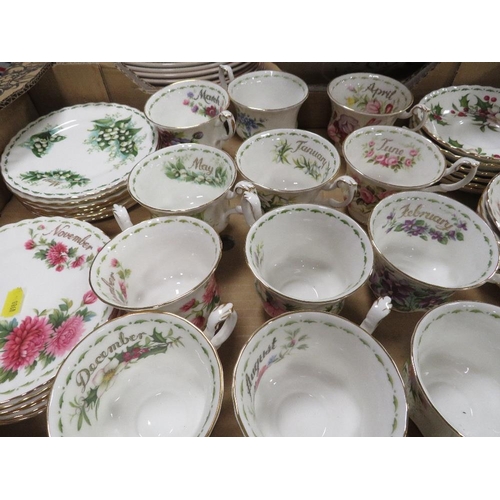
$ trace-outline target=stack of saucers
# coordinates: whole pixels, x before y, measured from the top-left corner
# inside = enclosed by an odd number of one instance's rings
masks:
[[[476,176],[471,183],[466,186],[462,190],[480,194],[484,191],[492,178],[500,172],[500,89],[491,87],[463,85],[438,89],[426,95],[420,102],[430,110],[429,116],[420,132],[436,143],[450,165],[460,158],[468,157],[480,162]],[[454,183],[467,175],[467,169],[460,169],[443,179]]]
[[[100,249],[108,243],[109,239],[104,233],[87,222],[61,217],[40,217],[6,225],[0,228],[0,356],[0,426],[33,417],[46,409],[52,382],[62,362],[76,343],[112,317],[117,312],[98,299],[91,289],[89,282],[89,272],[91,264]],[[83,381],[86,374],[75,374]]]
[[[129,207],[135,204],[128,192],[127,185],[128,175],[137,162],[157,148],[157,133],[143,113],[132,107],[111,103],[88,103],[64,108],[39,118],[25,127],[9,142],[0,160],[1,173],[8,188],[33,214],[40,216],[64,216],[86,221],[94,221],[111,216],[114,203]]]
[[[227,65],[231,67],[235,77],[260,68],[260,63],[254,62],[122,62],[123,65],[138,77],[152,86],[163,87],[180,80],[191,79],[199,79],[208,80],[216,83],[220,83],[219,70],[219,65]]]
[[[480,197],[477,208],[478,213],[488,224],[500,240],[500,174],[498,174],[490,180],[490,181]]]

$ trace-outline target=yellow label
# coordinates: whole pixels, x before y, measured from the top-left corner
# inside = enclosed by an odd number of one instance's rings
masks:
[[[4,317],[10,317],[15,315],[19,313],[21,309],[24,298],[24,292],[22,288],[18,287],[8,292],[2,311],[1,315]]]

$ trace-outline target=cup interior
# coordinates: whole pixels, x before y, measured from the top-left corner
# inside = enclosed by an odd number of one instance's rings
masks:
[[[377,251],[383,258],[405,274],[424,283],[454,290],[477,286],[481,284],[494,274],[498,264],[498,248],[492,231],[480,217],[466,206],[443,195],[413,191],[408,191],[403,193],[390,195],[378,203],[371,214],[369,222],[369,232],[373,244]]]
[[[138,203],[150,209],[169,212],[186,211],[191,211],[204,207],[222,196],[230,189],[236,178],[236,169],[232,158],[226,153],[215,148],[193,144],[182,144],[161,149],[141,160],[130,173],[128,184],[128,188],[131,195]]]
[[[328,141],[316,134],[299,130],[277,129],[255,135],[246,140],[237,151],[236,158],[237,167],[242,176],[256,185],[270,190],[292,192],[316,188],[323,185],[334,177],[340,168],[340,157],[335,147]]]
[[[223,88],[213,82],[198,80],[185,80],[170,85],[152,95],[145,104],[145,114],[150,121],[161,127],[178,128],[195,126],[207,122],[217,116],[229,106],[229,96]]]
[[[297,204],[272,210],[259,219],[250,229],[246,242],[246,255],[247,261],[255,277],[267,287],[286,298],[310,302],[330,301],[342,298],[356,290],[367,280],[373,264],[373,253],[368,237],[361,227],[349,217],[336,210],[316,205]]]
[[[257,71],[242,75],[234,79],[228,86],[228,92],[232,101],[237,105],[242,105],[246,107],[264,110],[277,110],[299,105],[308,97],[308,88],[306,83],[301,79],[291,74],[279,71]]]
[[[133,314],[116,319],[96,330],[77,346],[65,361],[54,382],[48,413],[49,432],[53,436],[139,436],[150,437],[203,436],[209,434],[220,411],[222,388],[221,366],[216,353],[202,333],[187,321],[174,315],[147,312]]]
[[[221,241],[214,229],[204,222],[191,217],[175,216],[165,216],[142,222],[124,231],[110,241],[97,256],[90,270],[90,282],[93,289],[101,300],[118,308],[132,310],[153,309],[180,299],[206,282],[213,273],[221,257]]]
[[[353,73],[346,75],[340,76],[331,81],[327,88],[327,93],[332,103],[362,114],[373,115],[391,115],[405,110],[413,103],[413,97],[410,91],[406,86],[394,79],[380,75],[365,73]]]
[[[500,312],[497,306],[482,303],[461,301],[445,304],[429,312],[417,326],[412,344],[412,358],[418,380],[428,399],[447,423],[463,436],[500,436],[500,366],[498,362],[500,351]]]
[[[398,127],[378,125],[380,126],[364,127],[355,131],[348,136],[343,144],[343,155],[349,166],[364,177],[377,183],[400,188],[418,188],[427,186],[439,181],[444,173],[446,166],[445,158],[431,141],[412,131]]]
[[[299,312],[281,316],[267,323],[253,335],[242,351],[234,371],[233,399],[240,425],[247,436],[310,436],[387,436],[404,435],[406,427],[406,403],[401,379],[391,359],[377,341],[358,326],[338,316],[315,312]]]

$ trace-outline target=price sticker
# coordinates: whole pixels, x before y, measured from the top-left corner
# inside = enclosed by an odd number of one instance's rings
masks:
[[[24,292],[22,288],[18,287],[8,292],[6,299],[4,303],[2,311],[1,316],[6,317],[10,317],[14,316],[20,312],[21,310],[24,298]]]

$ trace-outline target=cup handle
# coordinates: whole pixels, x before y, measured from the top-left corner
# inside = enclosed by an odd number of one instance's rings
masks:
[[[251,182],[245,181],[240,181],[235,185],[234,190],[230,196],[232,198],[236,195],[242,196],[240,204],[228,213],[238,213],[243,215],[248,226],[251,227],[263,214],[260,200],[255,187]]]
[[[234,136],[236,130],[236,126],[235,119],[233,115],[230,111],[225,110],[220,113],[218,117],[218,121],[216,125],[223,128],[223,132],[218,142],[226,141]]]
[[[118,204],[113,204],[113,214],[115,219],[119,226],[122,231],[129,228],[133,226],[133,225],[126,207]]]
[[[401,114],[400,118],[405,119],[412,118],[412,123],[416,123],[416,125],[409,127],[404,127],[413,131],[417,131],[421,129],[425,124],[428,118],[430,111],[428,107],[422,104],[417,104],[409,111]],[[422,114],[422,116],[419,116],[419,110]]]
[[[221,304],[209,315],[204,333],[213,345],[216,350],[227,340],[234,330],[237,320],[237,314],[233,307],[233,303]]]
[[[228,83],[229,83],[234,80],[234,75],[232,69],[229,65],[219,65],[219,83],[223,89],[227,91],[228,87]]]
[[[476,174],[479,166],[480,162],[466,157],[462,157],[445,170],[443,177],[452,173],[456,171],[463,164],[469,164],[471,167],[469,172],[466,177],[457,182],[448,184],[442,183],[438,185],[428,187],[423,189],[423,191],[432,192],[447,192],[456,190],[461,188],[467,185],[472,181]]]
[[[379,297],[372,305],[360,327],[367,331],[371,335],[382,319],[383,319],[391,312],[392,308],[392,302],[390,297],[386,296],[382,297]]]
[[[334,180],[334,181],[325,187],[324,190],[332,190],[338,187],[342,190],[344,197],[343,201],[339,201],[332,199],[327,200],[329,204],[332,208],[341,208],[345,207],[351,203],[353,199],[357,189],[358,184],[355,179],[347,175],[343,175]]]

